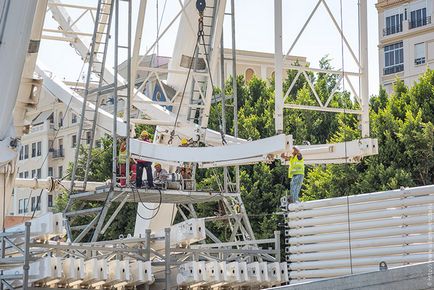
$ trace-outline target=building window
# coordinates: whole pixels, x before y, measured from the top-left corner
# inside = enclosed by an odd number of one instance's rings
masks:
[[[61,112],[59,113],[58,124],[59,128],[63,127],[63,113]]]
[[[31,157],[33,157],[31,158],[36,157],[36,143],[32,143],[31,146],[32,146],[31,149]]]
[[[36,174],[38,179],[42,178],[41,177],[41,168],[39,168],[38,167],[37,172]]]
[[[403,71],[404,69],[403,48],[403,42],[401,42],[390,45],[384,47],[384,59],[385,57],[384,75],[386,75],[391,74]]]
[[[59,153],[62,158],[63,156],[63,139],[60,138],[58,141],[59,149]]]
[[[40,196],[36,197],[32,197],[31,200],[31,211],[39,211],[40,209]]]
[[[24,178],[24,173],[22,172],[19,173],[19,178]]]
[[[21,146],[20,151],[19,160],[23,160],[24,156],[24,150],[23,146]]]
[[[422,8],[411,12],[410,16],[409,29],[411,29],[423,26],[428,24],[431,23],[431,17],[427,17],[426,12],[426,8]]]
[[[92,132],[88,131],[86,133],[86,143],[89,145],[91,142],[91,133]]]
[[[30,199],[26,198],[24,200],[24,207],[23,212],[26,213],[28,212],[29,200]]]
[[[29,147],[30,146],[26,145],[24,147],[24,159],[28,159],[29,157]]]
[[[77,144],[77,136],[76,135],[72,135],[72,148],[75,148]]]
[[[42,152],[42,142],[40,141],[36,143],[37,145],[37,156],[41,156],[42,155],[41,150]]]
[[[425,43],[417,43],[419,44],[415,44],[415,64],[417,65],[424,64],[426,60],[425,57]]]
[[[21,214],[24,212],[24,201],[23,199],[19,199],[19,202],[18,213]]]
[[[249,82],[253,77],[255,73],[253,69],[249,68],[248,68],[245,73],[245,78],[246,82]]]
[[[78,123],[77,122],[77,115],[75,113],[71,113],[72,117],[72,124]]]
[[[32,170],[31,173],[32,178],[35,178],[36,176],[36,170]]]
[[[53,195],[49,194],[48,197],[48,207],[53,207]]]
[[[30,172],[26,171],[24,173],[24,178],[28,179],[27,178],[29,177],[29,173]]]
[[[53,167],[48,167],[48,176],[51,177],[53,176]]]
[[[58,178],[62,178],[63,176],[63,166],[59,166],[58,169]]]
[[[392,15],[393,16],[386,17],[386,22],[385,20],[386,26],[383,31],[383,36],[385,36],[397,33],[402,32],[402,29],[403,15],[401,12],[400,14]]]

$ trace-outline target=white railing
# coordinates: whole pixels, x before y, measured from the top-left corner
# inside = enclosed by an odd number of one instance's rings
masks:
[[[306,280],[319,279],[379,270],[379,263],[383,261],[390,267],[402,266],[432,260],[433,244],[433,221],[434,185],[372,193],[291,204],[287,205],[285,239],[286,246],[285,250],[291,284]]]

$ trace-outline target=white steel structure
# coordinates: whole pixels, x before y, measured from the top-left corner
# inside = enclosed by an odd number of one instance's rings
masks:
[[[29,223],[15,232],[2,233],[2,244],[11,248],[13,257],[8,259],[3,245],[2,258],[8,263],[10,272],[0,274],[5,286],[18,285],[26,288],[31,285],[72,287],[79,284],[83,287],[119,287],[130,285],[154,283],[153,272],[158,278],[152,289],[168,289],[174,285],[194,285],[237,287],[243,286],[257,287],[278,285],[288,280],[286,263],[280,263],[279,232],[272,239],[256,240],[240,195],[237,169],[235,192],[229,192],[226,178],[218,193],[198,192],[194,190],[138,190],[132,187],[116,189],[117,137],[124,137],[127,141],[127,154],[172,165],[193,162],[203,167],[235,166],[273,160],[282,153],[290,151],[293,145],[291,136],[282,135],[283,107],[361,114],[362,139],[339,144],[305,146],[301,149],[309,163],[333,163],[356,162],[365,156],[377,154],[378,146],[376,140],[369,138],[367,64],[367,37],[366,0],[360,1],[360,59],[356,58],[325,0],[319,0],[312,13],[316,12],[319,5],[324,5],[358,65],[358,72],[338,71],[321,71],[339,75],[342,80],[352,74],[360,77],[360,92],[353,92],[362,109],[355,111],[328,107],[329,100],[324,104],[318,99],[319,107],[298,107],[285,103],[282,87],[282,70],[291,68],[299,70],[298,76],[307,70],[320,71],[302,67],[292,67],[282,53],[282,0],[275,0],[275,24],[276,130],[279,135],[251,142],[239,139],[236,124],[234,136],[225,136],[224,122],[218,132],[207,129],[211,106],[216,97],[213,93],[213,77],[217,72],[225,9],[229,1],[217,0],[179,1],[180,11],[170,23],[169,28],[180,17],[175,47],[168,69],[140,67],[139,54],[147,0],[140,1],[134,44],[132,40],[131,1],[99,0],[96,7],[63,4],[57,0],[23,1],[5,0],[1,2],[0,37],[0,67],[11,67],[11,72],[0,74],[0,87],[6,88],[0,97],[5,103],[5,111],[0,120],[0,145],[3,194],[0,201],[3,208],[2,221],[16,172],[15,163],[18,145],[10,119],[13,107],[17,118],[23,117],[29,103],[36,102],[41,81],[44,86],[81,116],[78,145],[82,142],[86,125],[91,125],[91,143],[88,149],[84,181],[77,180],[78,149],[69,185],[69,201],[61,222],[53,216],[42,225],[64,225],[69,241],[42,244],[29,240],[34,237]],[[36,55],[43,28],[43,21],[47,7],[59,26],[59,31],[45,29],[44,33],[57,33],[62,36],[42,35],[42,38],[68,41],[89,67],[82,95],[74,91],[41,65],[36,66]],[[99,186],[86,180],[96,125],[112,133],[113,139],[113,182]],[[99,235],[107,229],[126,202],[139,202],[135,237],[97,243]],[[142,83],[143,87],[152,76],[161,84],[159,74],[167,74],[167,85],[175,91],[170,104],[175,110],[171,112],[153,101],[134,87],[137,70],[149,71],[148,77]],[[137,110],[147,122],[158,126],[154,144],[134,140],[131,110]],[[219,199],[225,208],[226,216],[213,216],[198,220],[194,204]],[[225,218],[233,231],[228,241],[222,241],[206,228],[206,223]],[[127,7],[127,45],[119,43],[121,11],[118,7],[124,3]],[[53,189],[63,182],[48,179],[41,181],[18,180],[21,184],[39,188]],[[180,148],[174,147],[183,136],[213,147],[199,148]],[[79,30],[77,23],[88,12],[95,20],[93,33]],[[118,73],[119,49],[127,49],[127,75],[125,80]],[[231,3],[233,74],[236,76],[234,0]],[[100,98],[111,93],[114,98],[113,114],[100,108]],[[72,209],[71,205],[77,201],[104,201],[100,207]],[[106,63],[111,33],[113,34],[115,58],[114,70]],[[94,215],[89,224],[71,226],[71,222],[76,216]],[[166,213],[177,210],[185,221],[177,225],[172,225],[174,217]],[[117,103],[121,98],[125,99],[126,111],[123,117],[118,116]],[[120,202],[114,213],[105,220],[112,201]],[[67,11],[72,8],[84,11],[74,20]],[[167,26],[143,57],[149,53],[167,31]],[[214,244],[191,245],[204,240],[205,234]],[[85,265],[85,272],[71,269],[76,265]],[[177,284],[171,276],[172,271],[178,271]],[[45,242],[50,233],[36,236]],[[12,266],[24,264],[22,272]],[[33,71],[38,73],[40,79],[33,80]],[[88,235],[91,243],[80,243]],[[274,248],[262,249],[266,244],[273,244]],[[214,270],[220,270],[221,276],[212,275]],[[159,207],[145,207],[152,202]],[[46,250],[53,257],[43,257]],[[233,97],[236,105],[236,82]],[[205,278],[204,269],[212,274]],[[162,239],[165,247],[157,246]],[[71,234],[74,230],[79,233],[76,237]],[[237,109],[234,105],[235,125]],[[150,261],[152,273],[148,273]],[[23,124],[16,123],[18,130]]]

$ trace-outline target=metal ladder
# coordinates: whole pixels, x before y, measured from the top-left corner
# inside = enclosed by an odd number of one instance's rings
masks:
[[[207,1],[207,5],[203,15],[203,22],[204,40],[205,44],[204,45],[201,38],[197,50],[196,55],[193,56],[193,72],[202,74],[205,73],[209,75],[200,75],[196,74],[192,77],[190,86],[191,90],[188,108],[187,119],[195,123],[200,124],[202,112],[203,112],[204,106],[203,98],[205,98],[209,79],[210,68],[205,65],[204,69],[198,66],[199,59],[203,59],[205,64],[205,57],[210,63],[210,57],[213,52],[212,47],[213,43],[215,43],[214,37],[216,9],[218,6],[218,0]]]
[[[69,191],[70,197],[64,211],[66,222],[66,226],[69,238],[71,238],[71,233],[70,220],[78,216],[89,215],[96,215],[91,223],[87,225],[73,227],[72,229],[78,230],[83,229],[83,231],[76,239],[76,241],[84,237],[91,228],[94,227],[100,216],[105,206],[101,207],[84,209],[82,205],[76,209],[72,209],[74,191],[86,191],[86,187],[90,165],[92,160],[92,151],[94,144],[95,133],[97,121],[97,114],[99,107],[102,88],[106,83],[104,76],[105,65],[107,58],[107,53],[110,36],[110,29],[113,16],[113,9],[115,0],[99,0],[97,7],[95,19],[95,23],[90,50],[88,57],[88,68],[82,108],[74,161],[71,177],[71,183]],[[87,142],[86,153],[86,160],[85,165],[79,168],[80,150],[82,147],[83,142]],[[83,171],[83,184],[82,188],[76,188],[75,183],[79,169]]]

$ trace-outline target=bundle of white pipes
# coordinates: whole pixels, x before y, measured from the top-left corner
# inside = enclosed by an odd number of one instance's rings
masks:
[[[433,242],[433,230],[434,186],[419,187],[372,193],[291,204],[287,204],[285,239],[286,246],[285,251],[291,283],[296,283],[300,281],[333,277],[363,272],[378,271],[380,262],[386,262],[388,267],[402,266],[410,264],[429,261],[432,256]]]

